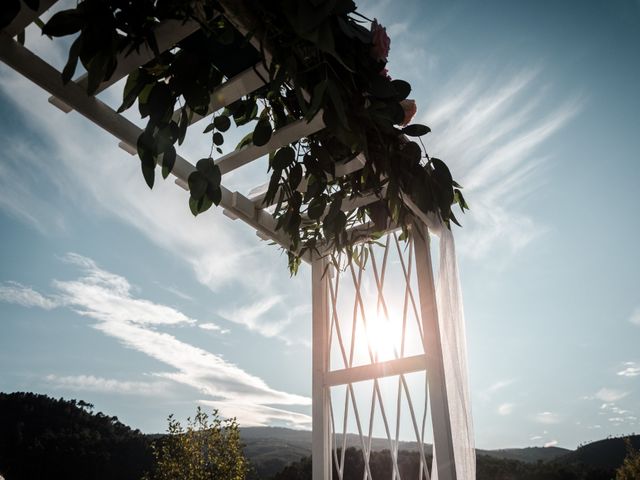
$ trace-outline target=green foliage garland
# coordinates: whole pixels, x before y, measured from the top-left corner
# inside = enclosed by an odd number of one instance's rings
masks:
[[[182,143],[194,115],[214,117],[203,133],[211,135],[212,147],[219,155],[232,118],[237,127],[254,121],[254,129],[238,146],[265,145],[276,130],[302,118],[310,120],[322,112],[326,129],[269,154],[270,181],[264,204],[275,205],[276,228],[285,232],[290,240],[288,252],[290,271],[296,272],[302,255],[309,251],[326,252],[325,248],[352,253],[355,237],[348,232],[352,227],[369,221],[380,232],[391,223],[400,226],[406,237],[413,217],[405,202],[405,195],[425,213],[436,213],[447,225],[458,222],[451,209],[452,203],[468,209],[463,196],[444,161],[428,156],[419,138],[431,130],[419,124],[402,126],[406,115],[402,105],[412,90],[405,80],[391,80],[386,73],[386,56],[373,55],[376,39],[352,0],[246,0],[242,1],[122,0],[81,0],[75,8],[56,13],[43,28],[43,34],[56,37],[78,34],[70,47],[68,61],[62,73],[64,83],[71,80],[79,61],[88,72],[88,94],[94,94],[102,81],[109,79],[117,67],[117,55],[132,53],[146,44],[155,54],[155,59],[128,75],[120,113],[138,102],[139,113],[148,122],[137,143],[143,177],[150,188],[154,186],[156,166],[160,164],[162,177],[167,178],[176,161],[176,146]],[[195,216],[221,202],[221,173],[211,154],[197,162],[196,169],[189,178],[190,208]],[[262,61],[268,72],[265,86],[217,112],[208,111],[212,92],[227,79]],[[198,22],[201,28],[168,51],[160,52],[152,29],[167,19]],[[336,165],[353,158],[363,152],[367,161],[361,170],[335,179]],[[347,214],[341,210],[343,201],[374,193],[382,199]],[[0,22],[7,25],[17,12],[14,0],[3,5]],[[227,18],[241,18],[250,30],[247,36],[240,35]],[[259,54],[248,41],[257,38],[262,50]],[[28,7],[37,8],[38,0],[30,0]]]

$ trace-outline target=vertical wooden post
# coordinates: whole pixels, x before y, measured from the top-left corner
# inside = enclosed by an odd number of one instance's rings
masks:
[[[429,233],[426,225],[416,221],[413,226],[413,234],[415,249],[415,257],[424,339],[424,346],[427,362],[427,375],[431,405],[431,411],[436,457],[436,467],[439,480],[457,480],[453,443],[443,359],[443,347],[440,332],[432,263],[431,258]]]
[[[312,480],[330,480],[332,474],[330,444],[330,429],[329,388],[325,386],[325,378],[329,368],[328,336],[329,331],[328,279],[324,276],[326,272],[328,263],[326,259],[314,257],[312,263]]]

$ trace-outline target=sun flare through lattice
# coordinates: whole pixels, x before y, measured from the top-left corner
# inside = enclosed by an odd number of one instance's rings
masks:
[[[431,462],[431,448],[424,443],[432,443],[430,429],[427,425],[428,404],[425,349],[419,304],[413,241],[400,242],[396,232],[387,235],[383,244],[370,244],[358,263],[350,262],[341,272],[332,267],[327,279],[330,302],[330,323],[329,334],[330,370],[334,378],[352,373],[364,373],[366,368],[384,364],[382,377],[331,386],[330,398],[331,426],[331,446],[335,478],[342,479],[348,466],[346,449],[353,446],[361,452],[364,479],[372,478],[369,463],[372,450],[389,449],[388,458],[383,459],[392,478],[428,478]],[[398,460],[399,445],[404,449],[411,449],[418,458],[419,472],[409,472]]]

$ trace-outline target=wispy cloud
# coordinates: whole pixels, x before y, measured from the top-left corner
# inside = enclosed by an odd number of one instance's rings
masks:
[[[311,417],[305,414],[263,405],[255,405],[247,404],[241,401],[222,401],[200,400],[200,403],[220,410],[227,417],[232,417],[248,419],[250,420],[243,422],[243,426],[257,426],[278,424],[298,428],[311,429]]]
[[[127,381],[98,377],[91,375],[63,376],[51,374],[45,377],[45,380],[56,388],[61,388],[70,390],[133,395],[145,395],[158,396],[167,393],[168,382],[158,381],[147,382],[137,381]]]
[[[250,331],[258,333],[268,338],[277,338],[290,345],[294,343],[306,344],[305,339],[292,336],[288,328],[299,316],[308,316],[310,312],[310,305],[304,304],[291,306],[283,295],[270,295],[248,305],[218,310],[218,315],[231,322],[244,326]]]
[[[635,362],[624,362],[624,368],[617,373],[617,375],[627,377],[631,377],[640,376],[640,366]]]
[[[544,444],[544,448],[547,448],[556,446],[558,443],[558,441],[556,440],[552,440]]]
[[[614,389],[605,388],[601,388],[598,392],[595,393],[595,398],[596,398],[604,402],[614,402],[619,400],[627,396],[628,392],[618,390]]]
[[[44,148],[40,147],[37,142],[19,142],[9,128],[4,128],[0,135],[0,141],[3,146],[0,156],[0,208],[6,212],[38,230],[42,234],[58,233],[65,230],[66,224],[63,213],[55,208],[51,202],[33,193],[43,187],[36,172],[49,178],[47,186],[50,190],[51,197],[61,188],[56,180],[58,176],[55,172],[54,163],[41,160],[48,155]]]
[[[205,330],[218,332],[222,334],[230,333],[228,332],[231,330],[225,329],[224,329],[218,325],[212,322],[208,322],[206,323],[200,323],[199,322],[198,327]]]
[[[561,423],[562,420],[558,414],[549,411],[545,411],[539,413],[534,416],[534,420],[538,423],[545,424],[556,424]]]
[[[633,312],[631,315],[629,320],[632,324],[640,326],[640,307],[637,307]]]
[[[0,284],[0,301],[8,303],[17,304],[26,307],[36,307],[48,310],[58,307],[60,304],[60,299],[47,297],[34,290],[30,287],[25,286],[17,282],[9,281]]]
[[[577,97],[571,98],[551,109],[541,109],[546,92],[541,68],[529,68],[513,73],[505,72],[499,75],[479,73],[470,69],[462,73],[436,94],[439,101],[431,102],[420,120],[431,126],[434,133],[427,147],[431,154],[446,160],[460,183],[464,186],[474,214],[464,218],[466,234],[462,238],[461,251],[474,258],[482,258],[491,252],[501,251],[514,252],[525,246],[544,231],[545,227],[521,212],[519,202],[530,194],[544,181],[541,172],[550,154],[543,148],[545,143],[562,129],[581,109],[581,100]]]
[[[172,368],[170,372],[156,372],[151,374],[157,378],[174,381],[192,387],[222,405],[242,405],[240,420],[245,424],[262,424],[262,419],[267,418],[268,405],[310,405],[310,398],[270,388],[261,378],[248,373],[236,365],[215,354],[181,341],[175,336],[158,330],[165,326],[195,325],[197,321],[170,307],[132,296],[132,287],[126,278],[102,269],[91,259],[75,254],[68,254],[63,258],[81,268],[82,276],[72,281],[53,280],[53,285],[57,290],[56,294],[67,307],[95,321],[94,328],[118,340],[121,344],[144,354]],[[54,377],[50,380],[64,381],[70,386],[91,385],[95,388],[107,388],[108,382],[89,376],[83,377]],[[289,411],[290,425],[306,425],[307,416]],[[284,418],[286,413],[281,413],[280,417]],[[118,383],[110,383],[115,387]]]
[[[251,331],[257,332],[267,337],[273,337],[279,334],[286,326],[289,322],[289,318],[282,318],[278,320],[264,319],[265,315],[277,305],[282,302],[282,297],[277,295],[272,295],[248,305],[229,309],[222,309],[217,313],[223,318],[237,324],[243,325]]]
[[[501,379],[496,381],[492,384],[480,392],[480,397],[486,401],[490,400],[496,392],[500,391],[513,384],[516,381],[513,379]]]
[[[497,412],[501,415],[505,416],[510,415],[513,411],[514,407],[514,403],[504,403],[499,406]]]
[[[183,300],[190,301],[194,301],[194,297],[177,288],[173,286],[163,285],[158,282],[154,282],[161,288]]]

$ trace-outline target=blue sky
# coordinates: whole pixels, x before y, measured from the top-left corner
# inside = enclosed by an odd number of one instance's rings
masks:
[[[464,228],[456,230],[466,313],[471,386],[477,445],[483,448],[554,444],[572,448],[581,442],[640,430],[640,256],[637,247],[640,230],[640,157],[640,56],[640,5],[637,1],[401,2],[359,1],[361,11],[386,25],[391,36],[390,75],[411,81],[420,121],[433,128],[426,148],[449,163],[473,210],[463,217]],[[0,64],[0,242],[0,391],[26,390],[91,401],[99,409],[147,432],[163,431],[168,413],[183,417],[193,412],[196,404],[214,405],[245,423],[308,426],[310,387],[310,281],[308,268],[290,280],[284,257],[243,225],[215,211],[194,219],[188,211],[186,193],[167,180],[148,191],[139,172],[137,159],[119,149],[115,140],[74,113],[66,115],[47,103],[47,95]],[[245,192],[264,181],[264,164],[258,163],[223,180],[230,188]],[[27,44],[58,68],[64,65],[65,53],[31,30]],[[208,154],[207,140],[194,129],[181,153],[194,161]],[[111,106],[119,103],[118,93],[109,91],[101,95]]]

